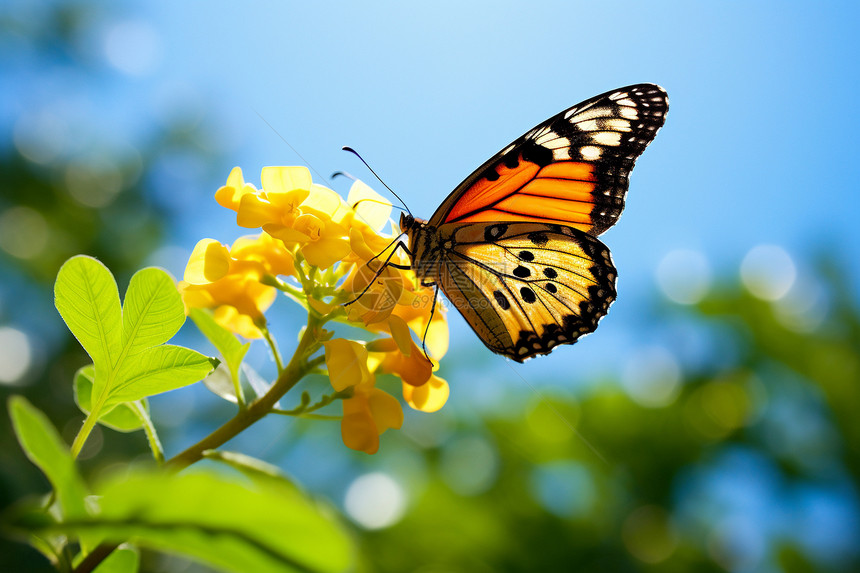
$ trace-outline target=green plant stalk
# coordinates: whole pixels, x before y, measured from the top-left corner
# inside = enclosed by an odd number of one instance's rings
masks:
[[[199,442],[168,460],[165,465],[172,470],[178,471],[202,459],[204,450],[216,449],[271,412],[275,404],[311,370],[307,357],[320,348],[320,344],[315,335],[321,325],[309,312],[307,326],[293,356],[268,392],[249,404],[247,408],[237,413],[237,415]]]
[[[271,350],[279,375],[283,372],[284,369],[281,356],[279,350],[275,341],[267,327],[263,327],[261,330],[263,336]]]
[[[74,460],[77,458],[93,428],[97,422],[101,408],[94,407],[86,417],[82,426],[74,440],[71,449],[71,454]]]
[[[163,465],[165,461],[163,449],[154,426],[150,417],[141,412],[139,416],[143,424],[143,428],[155,460],[158,465]],[[139,400],[132,406],[138,410],[143,410],[143,406]]]
[[[276,381],[266,394],[249,404],[246,409],[240,410],[234,417],[203,439],[167,461],[164,466],[173,471],[179,471],[202,459],[206,450],[216,449],[271,412],[275,404],[308,373],[314,368],[315,360],[308,362],[308,357],[319,349],[321,345],[315,334],[324,323],[309,312],[306,328],[290,361],[282,371]],[[90,573],[121,544],[108,541],[98,546],[74,569],[72,573]],[[84,433],[83,428],[78,437]]]

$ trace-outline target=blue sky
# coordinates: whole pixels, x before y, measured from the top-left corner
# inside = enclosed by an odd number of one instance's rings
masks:
[[[254,180],[264,165],[302,162],[280,138],[286,139],[322,177],[343,168],[373,183],[370,174],[339,147],[354,145],[418,215],[428,217],[452,188],[493,153],[548,116],[594,94],[635,82],[656,82],[667,88],[671,102],[667,124],[634,169],[626,212],[618,225],[603,236],[620,271],[619,298],[598,333],[580,344],[600,353],[647,341],[647,333],[630,332],[626,320],[654,287],[654,270],[666,254],[681,247],[701,252],[714,269],[735,269],[747,252],[757,244],[777,244],[799,259],[826,248],[841,250],[844,261],[860,261],[860,230],[850,214],[857,213],[857,130],[860,120],[854,102],[858,84],[857,8],[847,2],[818,5],[778,2],[723,3],[627,2],[599,3],[543,2],[526,6],[516,2],[352,3],[248,2],[239,10],[229,1],[147,5],[134,15],[157,34],[158,64],[128,87],[140,98],[142,124],[171,90],[214,117],[220,129],[212,144],[224,149],[231,162],[223,166],[224,175],[236,163]],[[214,222],[230,225],[230,217],[209,202],[205,221],[190,215],[183,247],[202,233],[212,235]],[[177,190],[191,203],[208,202],[212,187]],[[551,369],[570,359],[574,351],[567,349],[542,361]],[[459,319],[455,319],[455,342],[472,336]],[[345,180],[331,185],[345,193]]]

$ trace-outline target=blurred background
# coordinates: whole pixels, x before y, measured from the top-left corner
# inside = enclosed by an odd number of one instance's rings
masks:
[[[620,273],[618,300],[595,334],[520,367],[488,353],[456,312],[450,312],[451,348],[439,372],[451,384],[451,399],[438,414],[408,412],[403,431],[386,433],[379,455],[368,456],[345,449],[336,423],[268,419],[227,446],[275,462],[313,493],[339,507],[360,545],[359,572],[618,571],[844,572],[860,570],[860,269],[857,95],[860,10],[852,3],[539,2],[329,3],[196,1],[179,3],[7,0],[0,7],[0,396],[22,393],[48,413],[70,442],[83,420],[72,400],[71,375],[88,360],[64,327],[52,304],[52,281],[65,258],[82,252],[99,257],[116,274],[122,291],[133,271],[157,264],[180,276],[194,243],[205,236],[229,243],[242,233],[211,197],[236,164],[257,184],[261,166],[307,164],[321,183],[335,170],[346,170],[382,189],[341,145],[355,146],[418,216],[428,216],[455,185],[492,154],[546,117],[597,93],[636,82],[658,82],[670,93],[668,122],[635,168],[625,216],[604,236]],[[201,438],[231,415],[231,408],[199,385],[153,399],[153,414],[169,456]],[[4,405],[0,425],[0,505],[49,487],[17,448]],[[81,457],[88,476],[147,453],[144,436],[97,430]],[[40,554],[3,539],[0,566],[3,571],[49,571]],[[274,330],[286,350],[305,318],[286,299],[274,308]],[[145,555],[146,571],[206,571],[177,557]],[[248,359],[266,377],[275,369],[261,346]],[[185,328],[181,340],[198,345],[194,331]],[[345,195],[348,180],[326,183]]]

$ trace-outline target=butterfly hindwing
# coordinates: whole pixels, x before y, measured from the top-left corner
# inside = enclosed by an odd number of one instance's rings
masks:
[[[636,160],[664,123],[668,102],[665,91],[655,84],[638,84],[607,92],[576,105],[547,120],[517,139],[475,171],[449,195],[429,221],[431,226],[470,222],[531,221],[567,225],[596,236],[614,224],[623,210],[630,172]]]
[[[437,278],[447,297],[461,312],[484,343],[492,350],[520,362],[534,355],[548,353],[558,344],[573,344],[582,335],[593,331],[615,297],[616,272],[607,249],[599,240],[575,228],[553,224],[531,223],[459,224],[439,228],[440,238],[453,246],[440,257]]]

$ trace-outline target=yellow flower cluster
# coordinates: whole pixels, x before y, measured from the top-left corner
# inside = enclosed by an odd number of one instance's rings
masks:
[[[417,284],[413,272],[382,265],[391,254],[391,262],[405,266],[410,262],[399,252],[391,253],[393,236],[381,234],[390,221],[391,204],[360,181],[353,184],[346,201],[329,188],[313,183],[309,170],[303,167],[265,167],[261,175],[262,189],[246,182],[237,166],[214,197],[219,204],[236,212],[239,227],[263,229],[260,235],[239,238],[230,248],[211,239],[200,240],[192,254],[180,286],[186,306],[213,309],[216,322],[245,338],[260,338],[266,330],[265,313],[281,290],[305,306],[320,326],[329,321],[344,322],[384,336],[367,343],[339,338],[325,340],[322,336],[315,348],[324,347],[326,367],[334,390],[343,393],[342,439],[348,447],[370,453],[377,452],[382,432],[402,425],[403,413],[398,400],[376,386],[376,374],[394,374],[402,380],[403,399],[413,408],[427,412],[437,411],[448,400],[448,384],[434,374],[435,366],[413,339],[413,332],[425,344],[432,357],[439,358],[447,351],[449,329],[440,305],[431,313],[433,291]]]

